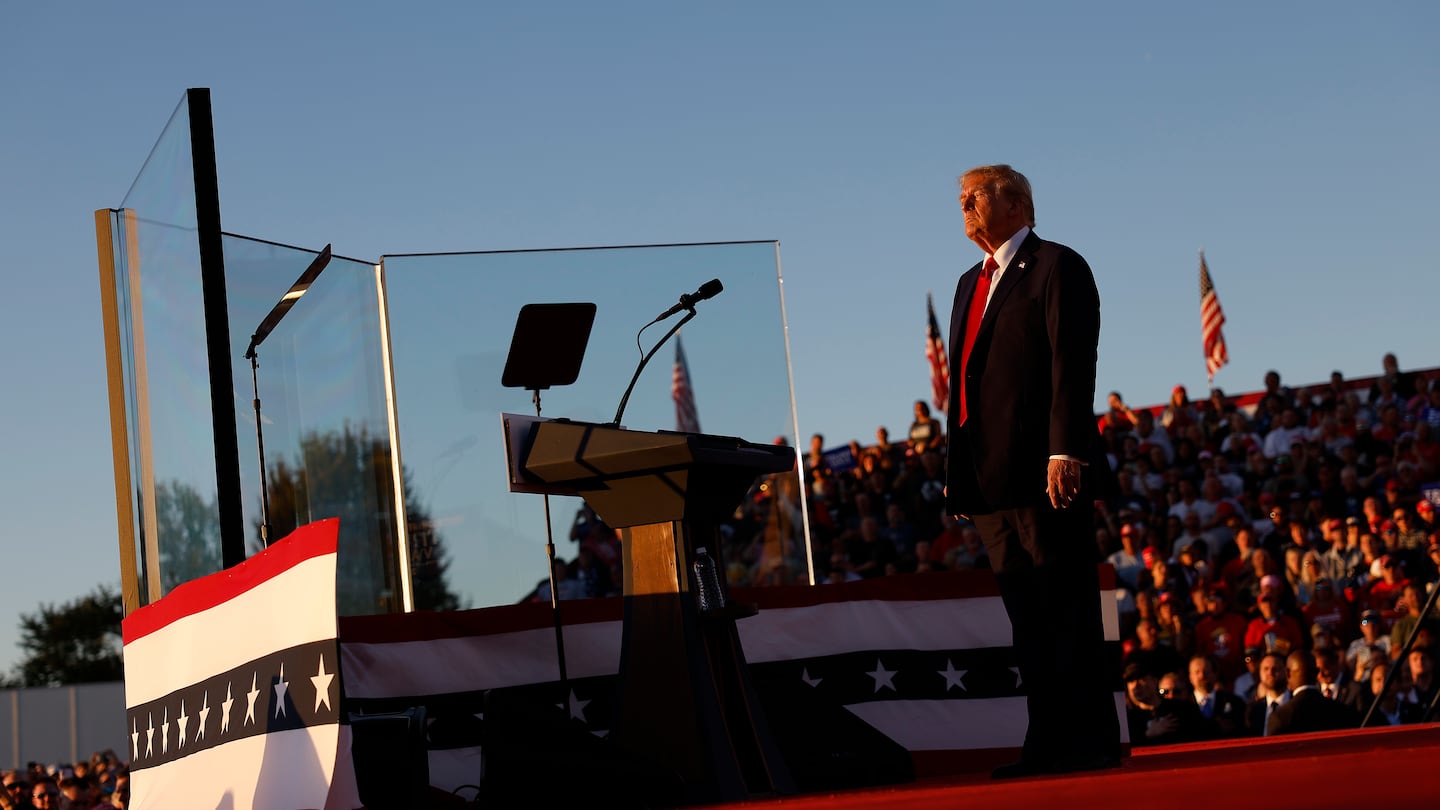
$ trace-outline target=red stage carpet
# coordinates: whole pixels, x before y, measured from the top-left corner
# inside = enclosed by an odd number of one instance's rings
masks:
[[[1058,776],[994,782],[983,776],[924,780],[903,786],[746,802],[726,807],[827,808],[1041,808],[1055,810],[1070,808],[1127,808],[1233,810],[1244,808],[1338,808],[1433,807],[1440,803],[1440,724],[1299,735],[1286,737],[1138,749],[1119,769],[1074,776]]]

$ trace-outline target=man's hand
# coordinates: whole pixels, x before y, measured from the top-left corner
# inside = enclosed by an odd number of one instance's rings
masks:
[[[1069,507],[1073,502],[1079,491],[1082,466],[1080,462],[1066,459],[1052,458],[1048,462],[1047,485],[1047,493],[1054,508],[1061,509]]]

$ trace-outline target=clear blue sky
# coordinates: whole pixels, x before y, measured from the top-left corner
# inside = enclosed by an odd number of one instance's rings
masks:
[[[1099,390],[1120,389],[1133,404],[1160,402],[1176,382],[1205,392],[1199,337],[1197,250],[1203,246],[1226,314],[1232,360],[1215,381],[1231,392],[1255,388],[1269,367],[1296,383],[1373,373],[1390,349],[1406,368],[1440,365],[1435,336],[1440,109],[1440,6],[1428,2],[1094,3],[833,2],[428,4],[7,3],[0,7],[0,310],[3,545],[8,563],[0,600],[0,668],[13,663],[18,615],[119,578],[92,210],[118,204],[185,87],[212,87],[225,229],[363,258],[419,251],[758,239],[780,239],[802,433],[868,440],[880,423],[904,432],[912,400],[929,396],[923,345],[925,291],[934,291],[944,322],[957,275],[979,255],[962,236],[954,177],[976,163],[1012,162],[1035,184],[1039,234],[1077,247],[1094,266],[1104,305]]]

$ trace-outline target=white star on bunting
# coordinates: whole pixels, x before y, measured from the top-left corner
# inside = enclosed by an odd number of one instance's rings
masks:
[[[251,724],[255,722],[254,714],[256,701],[260,693],[257,687],[258,681],[258,673],[252,673],[252,687],[250,691],[246,693],[248,702],[247,709],[243,725]]]
[[[968,671],[964,670],[954,670],[952,661],[947,658],[946,663],[946,669],[937,673],[946,680],[946,693],[952,688],[959,688],[962,692],[966,691],[963,680]]]
[[[168,753],[168,729],[169,725],[168,716],[168,706],[162,715],[162,723],[161,727],[162,735],[162,755]]]
[[[132,760],[139,758],[138,740],[139,736],[138,727],[138,721],[134,718],[132,718]]]
[[[881,660],[877,658],[877,667],[875,671],[865,673],[875,680],[875,693],[877,693],[883,688],[888,688],[893,691],[896,691],[893,683],[893,679],[897,671],[889,671],[885,669]]]
[[[822,678],[812,678],[808,672],[808,668],[802,668],[801,680],[805,683],[813,688],[818,686],[822,681]]]
[[[179,716],[177,720],[178,727],[177,750],[183,747],[185,740],[189,717],[185,711],[185,705],[182,698]]]
[[[228,726],[230,718],[230,711],[234,701],[232,695],[232,685],[227,681],[227,694],[226,699],[222,703],[221,734],[228,733]]]
[[[147,729],[146,736],[147,744],[145,757],[152,757],[153,749],[153,734],[154,730],[153,719],[153,713],[147,713]]]
[[[289,684],[285,679],[283,662],[280,667],[279,680],[274,687],[276,698],[276,706],[275,717],[278,718],[285,715],[285,708],[284,703]]]
[[[199,722],[194,740],[198,741],[204,738],[205,732],[205,727],[210,709],[208,706],[208,689],[204,694],[203,704],[199,714]]]
[[[318,713],[322,704],[329,710],[330,702],[328,691],[335,674],[325,672],[323,653],[320,655],[318,673],[310,678],[316,690],[315,707],[314,711]]]
[[[585,707],[592,701],[588,700],[579,700],[572,689],[568,698],[568,706],[562,704],[558,707],[567,710],[571,719],[586,722],[584,711]]]

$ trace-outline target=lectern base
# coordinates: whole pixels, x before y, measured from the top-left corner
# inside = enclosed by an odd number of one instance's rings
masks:
[[[630,527],[621,535],[627,578],[615,742],[638,757],[647,757],[682,776],[689,802],[738,801],[755,796],[795,793],[788,771],[771,738],[750,677],[735,625],[736,618],[755,614],[753,606],[737,605],[702,613],[695,606],[687,572],[680,565],[694,546],[715,542],[714,528],[672,522]]]

